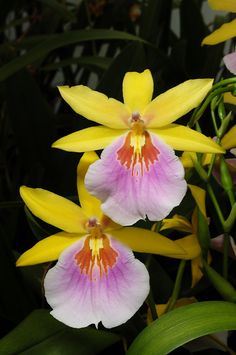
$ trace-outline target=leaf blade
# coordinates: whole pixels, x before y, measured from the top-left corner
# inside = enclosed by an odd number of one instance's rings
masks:
[[[153,322],[149,327],[145,328],[135,340],[129,349],[126,355],[133,355],[137,354],[148,355],[164,355],[186,343],[201,336],[225,330],[236,330],[236,304],[220,301],[208,301],[189,305],[174,310],[166,314],[159,319]]]

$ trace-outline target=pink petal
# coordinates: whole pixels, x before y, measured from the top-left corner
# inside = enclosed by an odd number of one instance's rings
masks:
[[[223,57],[223,60],[227,68],[231,73],[236,74],[236,52],[232,52],[234,53],[231,53]]]
[[[122,225],[130,225],[147,216],[151,221],[161,220],[167,216],[174,207],[180,204],[186,192],[187,187],[184,178],[184,170],[180,161],[170,146],[164,143],[160,138],[153,134],[146,132],[148,138],[142,148],[142,153],[141,157],[134,154],[132,147],[128,143],[129,133],[117,139],[102,152],[101,159],[92,164],[89,168],[85,178],[85,183],[87,188],[91,194],[99,198],[103,203],[101,206],[104,213],[116,222]]]
[[[216,237],[211,239],[211,247],[212,249],[220,252],[223,253],[224,249],[224,234],[222,234]],[[236,259],[236,245],[232,236],[229,236],[229,249],[228,254],[231,258]]]
[[[91,324],[97,325],[101,321],[105,327],[110,328],[117,326],[127,321],[140,307],[149,293],[149,276],[146,267],[139,260],[135,259],[131,250],[124,246],[114,239],[104,235],[103,247],[99,248],[100,256],[100,267],[98,260],[92,265],[92,248],[88,254],[90,244],[88,236],[78,241],[64,251],[61,255],[55,267],[49,270],[44,281],[46,300],[53,309],[51,313],[55,318],[69,326],[77,328],[85,327]]]

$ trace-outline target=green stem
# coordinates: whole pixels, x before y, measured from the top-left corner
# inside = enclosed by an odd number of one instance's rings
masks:
[[[211,160],[210,164],[208,168],[208,174],[207,172],[208,177],[209,179],[212,173],[213,168],[215,163],[216,158],[216,154],[213,154]]]
[[[225,222],[224,217],[222,213],[219,205],[213,190],[210,184],[208,182],[207,187],[207,189],[210,197],[214,206],[218,216],[223,228],[224,228],[224,224]]]
[[[218,135],[218,126],[217,128],[215,113],[213,109],[211,109],[211,114],[212,120],[216,135]]]
[[[154,319],[155,321],[158,317],[158,316],[154,299],[153,294],[151,288],[150,289],[149,294],[146,300],[147,303],[150,309],[153,321]],[[148,254],[146,260],[145,265],[147,269],[148,270],[150,266],[152,258],[152,254]]]
[[[154,301],[153,294],[150,288],[149,296],[148,294],[147,301],[148,305],[150,309],[153,321],[159,318],[158,317],[158,316],[155,303]]]
[[[228,190],[230,191],[227,191],[231,206],[232,207],[233,207],[235,203],[235,199],[234,192],[232,190]]]
[[[183,275],[185,268],[186,264],[186,260],[181,260],[178,269],[177,274],[173,291],[169,301],[168,304],[166,312],[170,311],[174,306],[179,296],[181,286]]]
[[[216,95],[219,95],[225,92],[233,92],[231,91],[235,90],[235,86],[233,84],[232,86],[222,87],[215,89],[209,94],[199,109],[194,111],[193,115],[192,116],[189,121],[188,126],[191,128],[199,119],[205,111],[207,107]]]
[[[236,83],[236,77],[231,77],[233,78],[230,78],[222,80],[219,82],[213,85],[212,89],[210,90],[212,91],[218,88],[219,87],[221,87],[227,85]]]

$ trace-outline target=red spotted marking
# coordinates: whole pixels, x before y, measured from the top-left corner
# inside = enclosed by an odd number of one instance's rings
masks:
[[[96,281],[96,277],[97,276],[93,277],[93,272],[95,264],[99,269],[100,276],[101,278],[104,274],[108,274],[109,268],[113,268],[117,261],[118,255],[117,251],[116,251],[111,247],[109,238],[104,235],[100,236],[102,237],[96,238],[101,240],[100,248],[94,248],[97,250],[93,250],[93,244],[97,242],[94,237],[90,236],[86,238],[82,249],[76,254],[74,258],[76,263],[79,267],[81,271],[81,274],[85,274],[89,276],[91,281]]]
[[[153,145],[150,134],[145,130],[144,133],[140,135],[136,135],[136,142],[140,137],[144,138],[144,144],[141,145],[141,147],[137,147],[138,143],[131,146],[132,132],[129,132],[126,137],[125,141],[123,145],[117,152],[117,158],[124,167],[128,169],[132,168],[132,175],[139,175],[143,176],[144,172],[144,166],[147,172],[149,170],[150,166],[154,164],[157,160],[160,153],[158,149]]]

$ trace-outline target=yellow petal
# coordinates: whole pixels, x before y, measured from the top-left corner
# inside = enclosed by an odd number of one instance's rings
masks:
[[[200,133],[194,130],[184,126],[175,124],[171,124],[165,127],[157,129],[148,129],[152,132],[157,135],[164,140],[166,144],[168,144],[174,148],[172,149],[178,150],[194,152],[209,153],[225,153],[224,149],[217,144],[211,139]]]
[[[79,206],[67,199],[49,191],[43,189],[37,188],[30,188],[23,185],[20,189],[20,194],[25,203],[32,213],[39,218],[48,223],[54,226],[67,232],[74,233],[84,233],[86,228],[84,228],[87,218],[87,217]]]
[[[135,72],[129,72],[125,74],[123,82],[123,92],[124,102],[129,108],[133,112],[138,112],[142,114],[144,109],[148,105],[152,98],[153,90],[153,81],[152,76],[150,70],[147,69],[141,73]]]
[[[236,125],[234,125],[224,136],[221,141],[222,146],[227,150],[228,149],[236,147]]]
[[[24,266],[37,264],[57,260],[62,251],[78,240],[84,235],[61,232],[46,238],[40,241],[20,256],[16,263],[17,266]]]
[[[180,159],[182,163],[185,168],[192,168],[194,165],[194,161],[197,160],[197,156],[196,153],[192,152],[183,152],[182,157],[181,155]],[[210,164],[212,158],[212,154],[211,153],[208,153],[204,154],[201,161],[201,165],[205,166],[206,165]]]
[[[206,192],[205,190],[197,186],[188,184],[188,186],[195,201],[202,214],[207,218],[206,213],[206,208],[205,204]]]
[[[77,168],[77,188],[81,207],[85,212],[87,216],[92,217],[96,217],[100,220],[103,214],[102,211],[100,207],[101,203],[100,200],[89,194],[85,186],[84,181],[85,176],[89,166],[97,160],[99,159],[98,155],[94,152],[88,152],[83,154],[82,158],[81,158]]]
[[[125,228],[114,230],[110,234],[115,237],[115,238],[131,248],[133,250],[138,252],[158,254],[170,257],[179,258],[183,257],[185,254],[184,250],[174,242],[158,233],[153,232],[145,229],[132,227],[125,227]]]
[[[175,214],[172,218],[166,219],[165,218],[162,222],[161,231],[167,229],[174,229],[179,231],[188,232],[192,233],[192,226],[190,222],[184,217],[180,215]]]
[[[101,126],[95,126],[97,127],[92,127],[81,130],[78,131],[61,138],[52,144],[52,147],[60,149],[67,151],[79,152],[83,152],[95,150],[99,150],[104,148],[108,145],[114,140],[121,135],[127,132],[127,130],[116,130],[109,128]]]
[[[127,122],[130,115],[129,111],[124,104],[99,92],[93,90],[87,87],[82,85],[68,87],[70,86],[60,86],[59,89],[60,93],[63,98],[72,108],[75,112],[83,116],[88,119],[104,125],[109,127],[121,129],[127,127]]]
[[[213,79],[195,79],[193,80],[188,80],[158,96],[147,106],[143,114],[145,122],[148,122],[148,127],[152,128],[156,128],[164,126],[176,120],[186,114],[201,103],[211,88],[213,83]]]
[[[200,246],[197,238],[196,235],[192,234],[192,235],[187,236],[179,239],[175,241],[176,244],[183,249],[184,249],[186,254],[181,258],[186,260],[193,259],[199,256],[201,252]]]
[[[236,36],[236,19],[234,19],[234,20],[228,23],[223,24],[222,26],[213,32],[209,35],[204,38],[202,42],[202,45],[206,44],[209,45],[214,45],[223,42],[232,38]]]
[[[223,96],[224,98],[224,102],[227,103],[234,105],[236,105],[236,96],[233,96],[230,92],[226,92],[226,94],[225,92]]]
[[[209,5],[213,10],[233,12],[236,12],[236,1],[234,0],[208,0]]]

